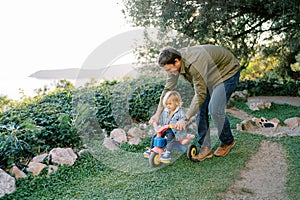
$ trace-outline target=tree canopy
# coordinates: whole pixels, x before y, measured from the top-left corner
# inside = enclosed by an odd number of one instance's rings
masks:
[[[300,0],[210,0],[212,1],[202,0],[193,1],[185,0],[122,0],[125,7],[123,11],[127,19],[136,26],[145,27],[156,27],[162,29],[175,30],[203,44],[213,41],[214,44],[225,46],[231,50],[240,59],[243,66],[246,66],[250,59],[254,57],[259,51],[266,55],[271,55],[279,58],[278,66],[279,72],[294,78],[299,78],[299,73],[292,70],[291,65],[297,63],[296,58],[300,51]]]

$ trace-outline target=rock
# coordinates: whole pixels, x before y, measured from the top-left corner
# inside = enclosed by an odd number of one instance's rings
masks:
[[[292,117],[294,118],[289,118],[284,121],[284,124],[290,127],[295,127],[299,126],[300,122],[300,117]]]
[[[37,162],[42,163],[44,160],[48,155],[49,154],[45,153],[34,157],[32,160],[32,162]]]
[[[49,161],[50,161],[57,164],[62,165],[66,164],[72,166],[75,162],[77,158],[77,156],[71,148],[53,148],[49,153]]]
[[[126,133],[123,129],[117,128],[119,129],[114,129],[110,134],[110,138],[119,143],[120,145],[120,143],[124,143],[127,142],[127,138]]]
[[[257,110],[268,108],[268,110],[271,106],[271,102],[270,101],[252,100],[248,100],[248,105],[250,109],[254,111],[259,111]]]
[[[242,90],[244,91],[235,91],[232,95],[231,97],[233,98],[237,98],[246,99],[248,94],[248,91],[246,90]]]
[[[263,128],[276,128],[278,126],[279,122],[280,121],[276,118],[275,118],[271,120],[270,121],[263,117],[259,118],[254,118],[256,117],[252,118],[252,121],[255,122],[258,127]]]
[[[4,171],[5,170],[0,169],[0,197],[4,196],[5,194],[9,194],[14,192],[16,190],[15,179]]]
[[[236,124],[236,130],[243,131],[243,128],[241,122],[240,124]]]
[[[142,129],[135,127],[133,127],[129,129],[128,133],[127,133],[129,138],[142,138],[146,136],[145,131],[142,130]]]
[[[46,166],[47,168],[47,165],[37,162],[30,162],[28,165],[27,170],[33,174],[35,176],[39,175]]]
[[[274,118],[270,120],[268,120],[276,125],[276,128],[280,122],[281,121],[277,118]]]
[[[133,138],[129,139],[128,144],[133,145],[138,145],[141,141],[142,140],[138,137]]]
[[[103,145],[107,148],[112,151],[115,150],[119,150],[119,144],[115,141],[110,138],[106,137],[105,136],[103,143]]]
[[[139,128],[143,130],[144,130],[148,127],[147,124],[139,124]]]
[[[21,178],[26,178],[27,176],[26,174],[15,165],[13,165],[13,166],[9,171],[10,174],[13,174],[16,179],[17,180]]]
[[[152,128],[147,131],[147,136],[151,136],[156,134],[156,130],[155,132],[154,128]]]
[[[47,176],[48,176],[53,173],[57,171],[58,170],[58,166],[53,165],[49,165],[48,167],[48,171]]]
[[[241,123],[236,125],[236,129],[242,131],[247,131],[254,130],[256,128],[252,123],[250,120],[243,120]]]
[[[83,149],[78,152],[78,156],[80,156],[85,153],[89,153],[91,152],[87,149]]]

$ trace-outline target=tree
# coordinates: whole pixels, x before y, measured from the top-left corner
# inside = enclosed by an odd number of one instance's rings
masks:
[[[207,1],[203,0],[192,1],[186,0],[123,0],[125,17],[136,26],[147,27],[156,27],[164,29],[171,29],[190,37],[202,44],[207,43],[213,39],[215,44],[224,46],[230,49],[241,61],[242,66],[246,66],[251,58],[259,51],[267,55],[272,55],[280,58],[279,67],[281,70],[282,75],[288,75],[294,78],[299,78],[299,72],[292,72],[291,65],[297,62],[296,57],[300,50],[300,5],[299,0],[214,0]]]
[[[13,102],[14,101],[10,99],[5,95],[0,95],[0,112],[2,112],[8,109],[12,106]]]

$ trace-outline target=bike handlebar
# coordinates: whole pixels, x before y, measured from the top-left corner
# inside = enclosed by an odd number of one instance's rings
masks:
[[[171,128],[175,128],[177,126],[173,125],[164,125],[166,126],[162,126],[158,131],[157,129],[157,137],[161,137],[162,133],[164,133],[167,129]]]

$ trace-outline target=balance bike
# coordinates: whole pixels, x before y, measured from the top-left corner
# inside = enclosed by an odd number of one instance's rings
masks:
[[[161,137],[164,132],[170,128],[175,128],[175,125],[166,125],[162,127],[157,131],[157,136],[154,138],[153,145],[154,146],[150,151],[149,163],[150,167],[157,167],[164,163],[166,164],[171,162],[169,161],[163,161],[160,159],[165,150],[165,145],[166,147],[167,142],[166,138],[163,138]],[[187,156],[191,161],[193,155],[194,157],[197,153],[197,149],[195,145],[191,144],[188,147],[187,152]],[[177,147],[184,146],[182,143],[184,142],[182,141],[175,141],[174,145],[177,145]],[[189,141],[191,138],[188,139],[188,140]]]

